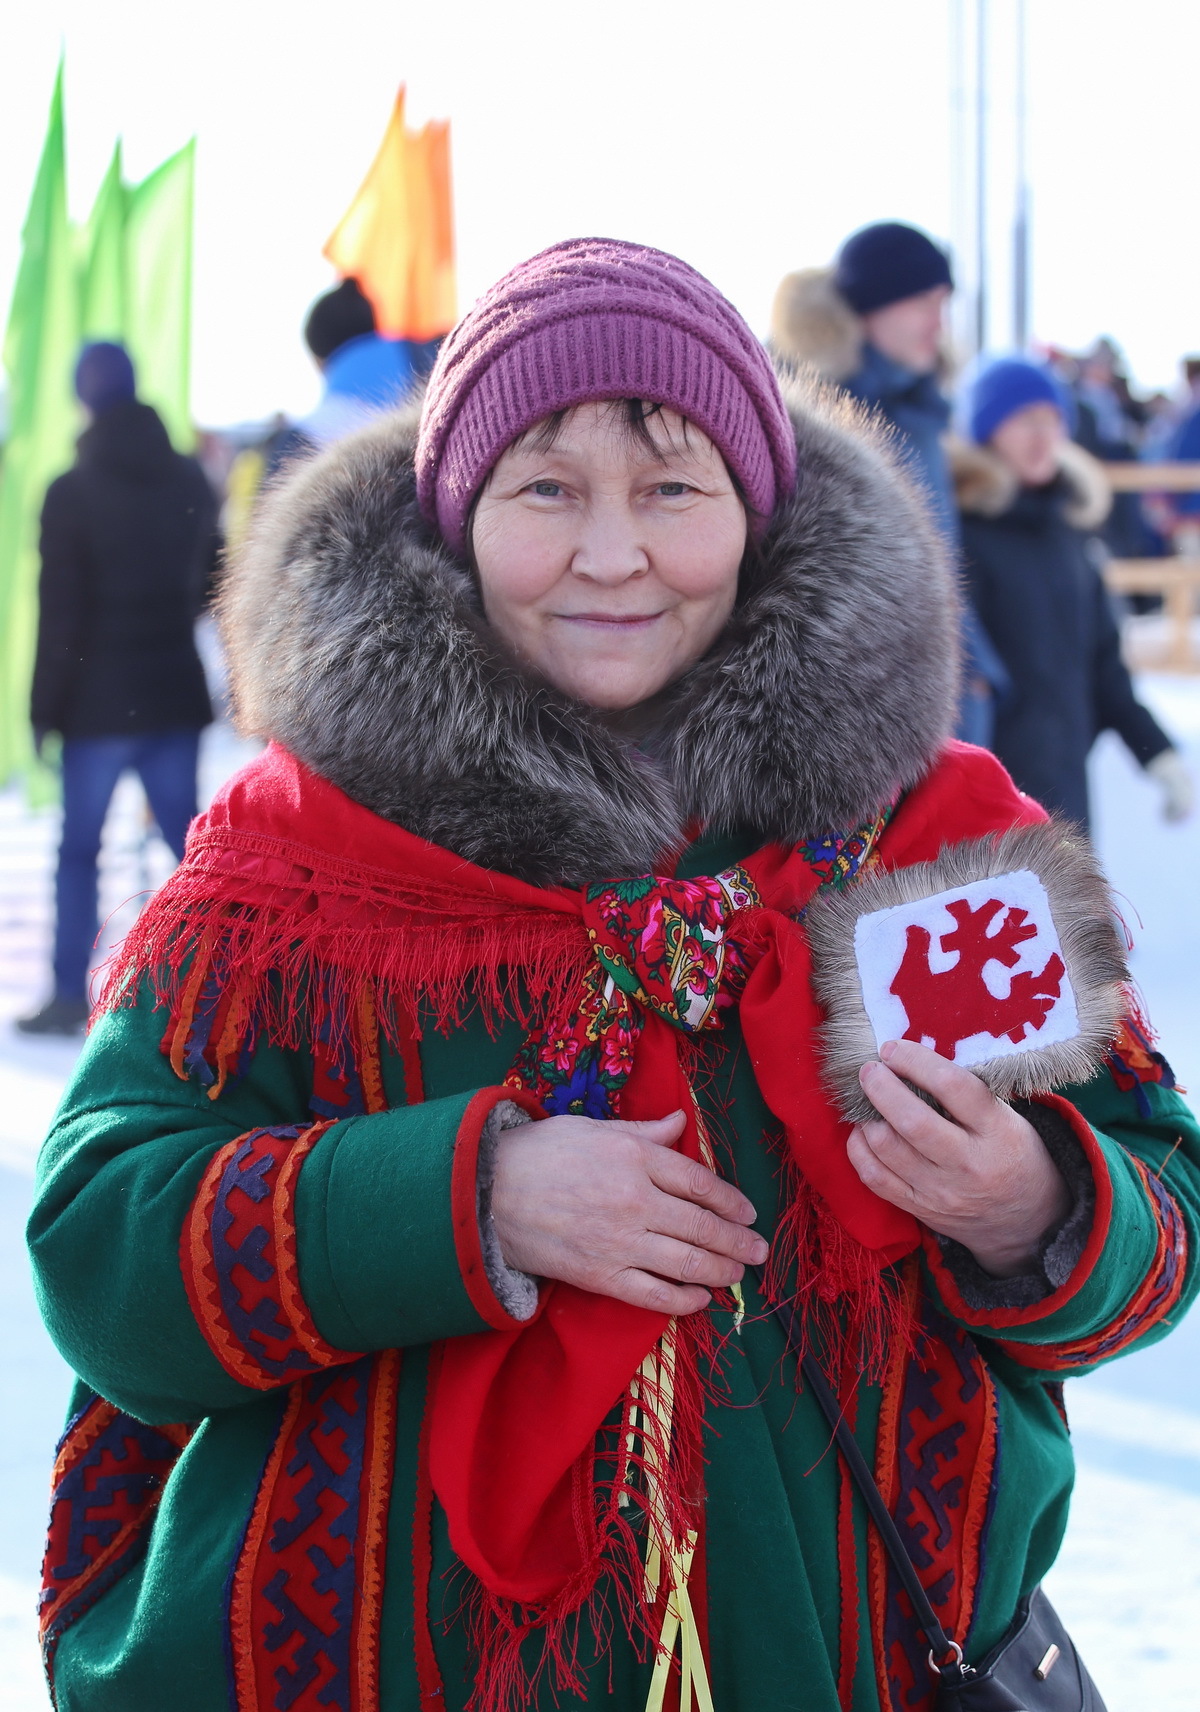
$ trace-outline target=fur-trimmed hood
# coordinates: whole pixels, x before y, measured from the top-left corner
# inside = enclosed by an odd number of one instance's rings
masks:
[[[237,715],[243,730],[274,738],[365,807],[470,860],[545,885],[650,871],[699,823],[793,841],[860,822],[927,770],[952,724],[956,685],[956,595],[939,537],[883,435],[847,400],[793,386],[789,396],[800,463],[796,494],[776,515],[761,545],[763,567],[715,647],[666,692],[650,727],[633,740],[598,713],[525,674],[501,651],[484,623],[472,576],[420,518],[413,479],[416,411],[399,413],[297,467],[265,496],[245,547],[227,572],[221,606]]]
[[[856,373],[861,365],[865,335],[861,319],[837,289],[831,267],[803,269],[785,276],[778,287],[772,306],[769,343],[776,358],[792,367],[809,367],[824,379],[838,384]]]
[[[957,505],[964,514],[993,518],[1001,516],[1012,507],[1019,493],[1019,479],[993,450],[954,438],[946,444]],[[1059,466],[1064,489],[1062,515],[1071,526],[1086,531],[1098,529],[1109,515],[1113,496],[1101,464],[1089,453],[1071,441],[1064,441],[1060,449]]]
[[[813,370],[822,380],[840,384],[851,381],[863,367],[866,338],[863,320],[837,289],[832,266],[802,269],[784,277],[776,291],[772,308],[768,346],[776,360],[790,370]],[[946,388],[952,383],[955,364],[948,340],[943,340],[935,377],[939,387]]]

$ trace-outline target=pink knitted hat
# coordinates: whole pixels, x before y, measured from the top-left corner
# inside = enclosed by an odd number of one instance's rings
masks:
[[[753,511],[764,521],[795,486],[795,436],[769,359],[741,316],[710,282],[683,261],[655,249],[610,239],[576,239],[557,244],[515,268],[482,296],[444,341],[425,398],[416,455],[417,492],[423,513],[455,551],[462,552],[471,503],[497,460],[518,435],[550,414],[586,401],[635,397],[674,408],[703,430],[720,450]]]

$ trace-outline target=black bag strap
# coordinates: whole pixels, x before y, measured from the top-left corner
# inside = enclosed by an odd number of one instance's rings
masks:
[[[810,1387],[833,1433],[836,1442],[898,1576],[909,1597],[917,1624],[930,1644],[930,1668],[939,1674],[948,1667],[963,1669],[961,1648],[944,1630],[921,1583],[912,1559],[838,1401],[813,1353],[805,1349],[799,1318],[790,1304],[770,1304],[783,1328],[789,1350],[798,1357],[805,1384]],[[761,1275],[754,1271],[762,1289]]]

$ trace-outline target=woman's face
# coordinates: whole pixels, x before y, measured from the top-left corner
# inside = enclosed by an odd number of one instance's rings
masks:
[[[1059,470],[1060,450],[1066,438],[1066,430],[1061,413],[1055,405],[1046,402],[1032,404],[1010,415],[997,429],[991,438],[991,446],[1025,486],[1042,487],[1054,480]]]
[[[666,408],[645,419],[653,443],[647,446],[629,427],[622,403],[594,402],[570,410],[550,445],[541,444],[536,427],[501,456],[475,508],[472,542],[486,619],[517,658],[562,692],[597,707],[612,710],[630,708],[656,694],[707,652],[732,613],[747,530],[746,513],[720,453],[706,435]]]

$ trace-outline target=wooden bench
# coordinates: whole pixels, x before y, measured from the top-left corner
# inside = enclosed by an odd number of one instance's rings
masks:
[[[1193,633],[1200,597],[1200,555],[1182,554],[1150,559],[1113,559],[1105,566],[1105,582],[1114,594],[1159,594],[1163,600],[1162,614],[1129,620],[1125,645],[1133,669],[1200,674],[1200,640]],[[1200,492],[1200,463],[1159,463],[1119,462],[1102,466],[1114,493],[1145,492]],[[1154,636],[1155,631],[1165,631],[1165,636]]]

